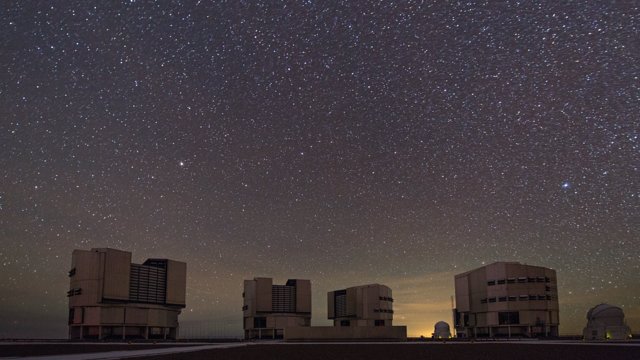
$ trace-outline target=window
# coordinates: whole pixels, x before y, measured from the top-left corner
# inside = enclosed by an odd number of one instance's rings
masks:
[[[266,317],[255,317],[254,320],[254,328],[266,328],[267,326]]]
[[[505,302],[507,301],[507,297],[499,297],[498,300],[500,302]]]
[[[77,295],[81,295],[82,291],[81,288],[74,288],[67,291],[67,297],[69,297]]]
[[[242,308],[243,311],[248,310],[248,305],[244,305]]]
[[[494,303],[496,302],[496,298],[495,297],[493,298],[489,298],[488,301],[490,303]]]
[[[538,277],[537,276],[536,281],[540,283],[545,282],[545,278],[543,277]]]
[[[543,295],[538,295],[537,298],[537,300],[544,300],[547,298]]]
[[[499,324],[502,325],[519,324],[519,312],[515,311],[516,312],[499,312],[498,317],[499,315]]]
[[[341,320],[340,322],[340,326],[345,327],[351,326],[350,325],[350,320]]]
[[[336,317],[340,317],[347,316],[347,301],[346,290],[340,290],[334,292],[334,302],[335,306],[334,311],[334,316]]]
[[[510,284],[512,284],[516,282],[516,279],[514,278],[509,278],[508,280],[507,278],[507,283]]]
[[[545,282],[548,283],[550,282],[550,278],[549,277],[545,277]]]
[[[75,267],[68,272],[68,276],[71,277],[75,275],[76,273],[76,269]]]
[[[393,310],[389,309],[373,309],[374,313],[393,313]]]
[[[518,279],[518,283],[525,283],[527,279],[525,278],[527,277],[519,277]]]
[[[484,298],[480,300],[481,305],[482,304],[486,304],[487,302],[487,298]]]
[[[272,285],[272,312],[281,312],[285,313],[289,312],[294,313],[296,310],[296,287],[288,285]]]
[[[536,279],[532,277],[530,277],[526,280],[530,283],[532,283],[536,282]]]
[[[517,301],[517,297],[515,296],[509,296],[508,299],[508,301]]]
[[[520,295],[519,298],[520,301],[527,301],[529,297],[528,295]]]
[[[501,279],[497,281],[497,284],[505,284],[506,282],[506,280],[505,279]]]
[[[166,292],[167,278],[166,261],[162,260],[153,260],[149,259],[143,264],[130,264],[129,289],[129,300],[133,302],[139,302],[159,304],[165,304],[166,300]]]
[[[69,311],[68,320],[68,324],[73,324],[74,322],[75,312],[75,308],[70,308]]]
[[[535,295],[529,295],[529,300],[536,300],[537,298],[537,296]]]
[[[546,295],[546,300],[551,300],[551,295]]]
[[[375,320],[374,325],[377,326],[385,326],[385,321],[383,320]]]
[[[488,287],[489,286],[492,286],[496,284],[496,281],[495,280],[491,280],[487,282]]]
[[[549,286],[545,286],[545,291],[551,291],[551,287]]]

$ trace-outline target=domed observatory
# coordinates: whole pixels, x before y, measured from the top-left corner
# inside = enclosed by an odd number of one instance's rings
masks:
[[[587,317],[588,322],[583,331],[584,340],[623,340],[628,339],[631,335],[631,331],[624,321],[624,314],[621,308],[607,304],[600,304],[588,310]]]
[[[450,328],[449,324],[443,321],[440,321],[435,324],[433,336],[434,339],[447,339],[451,338],[451,335]]]

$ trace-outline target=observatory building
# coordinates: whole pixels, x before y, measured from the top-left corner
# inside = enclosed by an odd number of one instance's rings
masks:
[[[391,289],[385,285],[373,284],[367,285],[357,286],[341,290],[332,291],[327,294],[328,312],[328,318],[334,320],[334,326],[392,326],[393,316],[393,299],[391,296]]]
[[[255,278],[251,280],[244,280],[243,305],[243,326],[245,339],[283,338],[285,328],[294,327],[309,327],[311,318],[311,284],[309,280],[293,279],[288,280],[285,285],[273,285],[273,278]]]
[[[527,337],[546,336],[558,336],[559,314],[557,283],[555,270],[538,266],[526,265],[515,262],[497,262],[455,276],[455,289],[456,307],[454,311],[454,323],[458,337],[500,337],[523,336]]]
[[[328,292],[327,297],[327,312],[328,318],[334,321],[334,326],[300,327],[286,329],[284,339],[290,341],[366,340],[406,341],[406,326],[393,326],[393,301],[391,289],[385,285],[375,284],[369,284]]]
[[[69,301],[69,339],[105,339],[109,338],[124,339],[134,338],[155,339],[176,339],[178,335],[178,316],[185,305],[186,281],[186,263],[165,259],[148,259],[142,264],[131,264],[131,253],[109,248],[98,248],[89,250],[74,250],[72,254],[72,264],[69,272],[70,288],[67,294]]]
[[[624,314],[621,308],[607,304],[600,304],[588,310],[587,317],[588,322],[586,326],[583,330],[583,335],[585,340],[623,340],[628,339],[631,335],[631,331],[624,321]]]
[[[440,321],[435,324],[434,329],[433,338],[436,339],[447,339],[452,338],[449,324],[443,321]]]

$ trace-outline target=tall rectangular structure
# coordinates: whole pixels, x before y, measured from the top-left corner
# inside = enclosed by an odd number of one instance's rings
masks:
[[[284,337],[284,329],[289,327],[310,326],[311,312],[311,285],[309,280],[291,279],[287,281],[285,285],[273,285],[272,278],[256,278],[244,281],[243,306],[243,326],[246,339],[279,338]]]
[[[334,320],[334,326],[392,326],[393,316],[393,300],[390,288],[384,285],[376,284],[365,285],[352,287],[346,289],[333,291],[329,292],[327,296],[328,310],[328,318]]]
[[[454,311],[454,324],[459,337],[501,337],[522,336],[526,337],[549,336],[558,336],[559,316],[557,281],[555,270],[539,266],[525,265],[515,262],[498,262],[473,270],[455,276],[456,307]]]
[[[69,272],[70,282],[70,289],[67,293],[69,300],[69,339],[93,339],[116,338],[120,339],[135,338],[169,338],[174,339],[178,337],[178,316],[185,305],[186,283],[186,263],[165,259],[149,259],[142,264],[131,264],[131,252],[107,248],[100,248],[89,250],[74,250],[72,256],[72,266]]]

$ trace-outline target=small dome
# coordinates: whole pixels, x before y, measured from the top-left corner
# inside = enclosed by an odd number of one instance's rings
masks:
[[[446,339],[451,338],[451,335],[450,328],[449,324],[443,321],[440,321],[435,324],[434,329],[433,337],[436,339]]]
[[[624,311],[619,307],[603,303],[595,306],[588,311],[587,316],[587,324],[583,331],[583,336],[585,340],[622,340],[626,339],[631,335],[631,331],[624,321]]]

